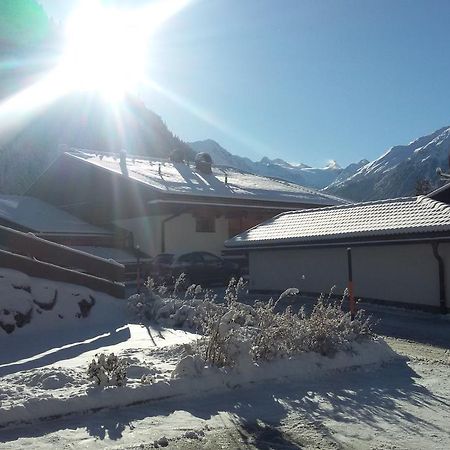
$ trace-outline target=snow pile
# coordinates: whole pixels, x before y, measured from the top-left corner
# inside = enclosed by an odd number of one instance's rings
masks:
[[[100,386],[86,378],[86,365],[75,367],[62,367],[58,365],[15,373],[0,378],[0,428],[9,425],[41,419],[48,419],[76,413],[83,413],[104,408],[120,407],[147,401],[183,396],[193,396],[207,392],[239,387],[251,383],[274,379],[285,379],[308,380],[362,366],[378,366],[393,359],[395,354],[382,339],[353,344],[351,351],[339,351],[332,357],[325,357],[317,353],[310,352],[293,357],[255,363],[247,359],[232,367],[219,367],[206,363],[195,351],[195,343],[161,348],[154,352],[149,351],[143,358],[143,352],[136,351],[138,357],[134,359],[132,348],[128,352],[128,361],[133,361],[133,364],[128,363],[126,384],[121,386],[114,385]],[[127,353],[118,352],[118,356],[127,362]]]
[[[0,269],[0,335],[10,334],[27,325],[36,319],[41,323],[45,322],[46,326],[53,326],[52,322],[64,319],[79,319],[88,317],[92,308],[96,302],[93,292],[86,288],[74,285],[30,277],[18,271],[7,269]]]
[[[0,378],[0,427],[12,424],[112,407],[117,407],[170,397],[196,395],[202,392],[227,389],[259,381],[289,377],[307,380],[339,370],[387,362],[396,356],[383,340],[373,337],[362,319],[350,322],[346,314],[324,301],[319,302],[312,314],[307,317],[301,310],[297,315],[288,309],[280,313],[276,311],[277,302],[249,306],[238,301],[239,291],[244,288],[243,282],[233,280],[226,291],[224,303],[216,303],[208,292],[205,298],[198,298],[201,289],[191,288],[187,298],[162,298],[153,286],[148,285],[146,294],[130,298],[129,309],[142,324],[127,324],[111,333],[111,337],[125,329],[130,333],[127,341],[114,341],[106,346],[96,346],[83,354],[54,360],[28,370],[12,371]],[[91,315],[85,321],[87,327],[96,314],[110,318],[108,329],[114,330],[115,324],[112,320],[111,310],[125,318],[125,309],[113,309],[114,303],[98,301]],[[200,331],[201,335],[171,328],[164,328],[165,323]],[[88,343],[81,333],[86,327],[80,327],[78,345]],[[21,336],[14,334],[2,336],[4,341]],[[43,327],[40,331],[49,342],[49,335]],[[293,291],[287,291],[284,296],[297,294]],[[37,356],[45,360],[48,352]]]

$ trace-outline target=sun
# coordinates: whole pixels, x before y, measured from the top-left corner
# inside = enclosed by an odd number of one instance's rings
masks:
[[[126,93],[137,89],[140,81],[144,78],[149,48],[150,30],[135,11],[126,11],[103,7],[99,2],[91,0],[81,4],[69,19],[66,28],[66,45],[62,56],[60,68],[65,78],[65,82],[74,89],[99,91],[111,100],[119,99]]]
[[[65,31],[65,44],[59,61],[54,68],[33,84],[12,96],[0,102],[0,136],[12,136],[25,123],[53,102],[65,95],[76,90],[89,90],[101,93],[108,99],[117,103],[128,93],[136,93],[140,86],[152,81],[149,75],[147,66],[151,59],[151,38],[160,27],[173,16],[177,14],[195,0],[149,0],[138,8],[124,10],[122,2],[115,2],[121,5],[122,9],[109,7],[100,0],[81,0],[76,9],[67,21]]]

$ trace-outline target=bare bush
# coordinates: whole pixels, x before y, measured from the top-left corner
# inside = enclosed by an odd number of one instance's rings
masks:
[[[88,379],[94,381],[97,385],[104,386],[112,385],[115,386],[123,386],[126,382],[127,377],[126,374],[126,363],[121,359],[112,353],[108,355],[102,353],[99,355],[95,355],[95,357],[88,366],[87,373]]]

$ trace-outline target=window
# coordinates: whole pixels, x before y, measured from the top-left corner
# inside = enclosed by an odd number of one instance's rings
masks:
[[[178,262],[180,264],[189,265],[196,264],[200,264],[203,262],[201,256],[197,253],[188,253],[190,254],[186,254],[179,257]]]
[[[203,256],[203,261],[208,265],[220,265],[221,263],[221,259],[214,255],[213,254],[204,252],[205,253],[201,253],[202,258]]]
[[[161,254],[157,255],[154,259],[154,263],[157,264],[166,264],[170,265],[172,263],[174,256],[173,254],[168,254],[164,253],[166,254]]]
[[[200,232],[213,233],[215,232],[215,218],[213,217],[200,217],[196,218],[196,232]]]

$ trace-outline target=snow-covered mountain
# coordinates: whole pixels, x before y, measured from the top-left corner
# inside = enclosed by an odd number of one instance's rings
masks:
[[[248,171],[261,175],[274,177],[283,179],[308,187],[319,189],[325,188],[337,179],[341,174],[345,173],[347,177],[353,174],[363,165],[368,161],[364,160],[360,163],[352,164],[344,169],[339,166],[336,161],[332,161],[323,168],[313,168],[301,163],[289,163],[279,158],[271,159],[264,157],[259,161],[253,161],[249,159],[232,154],[222,147],[217,142],[210,140],[199,141],[188,143],[195,152],[208,152],[212,157],[215,164],[229,166]]]
[[[433,189],[443,184],[436,174],[436,168],[440,166],[443,170],[448,171],[448,159],[450,148],[450,127],[444,127],[426,136],[421,137],[407,145],[394,146],[379,158],[365,165],[345,179],[341,176],[328,186],[324,191],[346,198],[357,200],[365,200],[414,195],[417,183],[421,180],[428,180]]]
[[[304,164],[293,164],[280,159],[270,159],[266,157],[256,162],[232,154],[220,146],[217,142],[210,140],[188,143],[195,152],[205,151],[210,153],[215,163],[231,166],[263,175],[284,179],[311,188],[320,189],[343,198],[360,201],[415,195],[418,182],[426,181],[431,188],[436,188],[443,183],[436,174],[437,167],[441,167],[445,171],[449,170],[450,134],[450,127],[443,127],[428,135],[421,137],[406,145],[394,146],[377,159],[371,162],[365,159],[342,168],[333,160],[325,168],[312,168]]]

